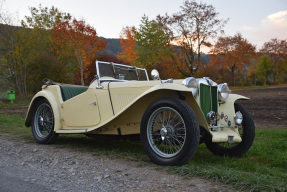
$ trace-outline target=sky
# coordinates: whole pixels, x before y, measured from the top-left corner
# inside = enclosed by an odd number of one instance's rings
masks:
[[[0,0],[0,8],[2,12],[7,12],[14,15],[17,21],[23,19],[25,15],[30,15],[29,7],[39,7],[40,3],[44,7],[50,7],[54,6],[63,12],[67,12],[78,19],[84,19],[87,23],[95,28],[99,36],[107,38],[118,38],[123,27],[128,26],[133,26],[138,27],[141,21],[142,15],[147,15],[149,19],[153,19],[159,14],[163,15],[166,13],[170,15],[180,11],[180,7],[185,0]],[[287,39],[287,0],[201,0],[202,3],[211,4],[215,7],[219,19],[230,19],[224,28],[226,36],[233,36],[239,31],[248,41],[257,46],[259,50],[265,42],[270,41],[270,38]]]

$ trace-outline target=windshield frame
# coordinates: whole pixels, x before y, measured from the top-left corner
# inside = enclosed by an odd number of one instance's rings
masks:
[[[130,80],[120,79],[116,78],[117,75],[120,76],[120,74],[116,74],[115,70],[115,66],[117,67],[121,67],[134,70],[136,74],[137,78],[138,79],[134,79],[134,81],[140,81],[139,78],[138,70],[143,71],[144,71],[145,77],[146,75],[146,80],[143,81],[149,81],[149,79],[147,71],[145,68],[143,68],[132,66],[110,62],[98,61],[97,59],[96,64],[97,78],[99,82],[110,81],[119,82],[132,81]],[[100,64],[104,64],[111,65],[113,71],[113,75],[112,79],[106,78],[102,78],[101,74],[100,73],[100,67],[99,69]]]

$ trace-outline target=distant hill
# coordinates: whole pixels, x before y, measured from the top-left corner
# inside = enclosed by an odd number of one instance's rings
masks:
[[[120,39],[113,38],[109,38],[99,37],[100,40],[104,40],[107,41],[107,45],[104,51],[106,53],[109,55],[111,55],[115,56],[119,53],[118,52],[123,50],[120,44]]]
[[[120,43],[120,39],[110,38],[99,37],[100,40],[104,40],[107,41],[107,45],[104,51],[106,53],[109,55],[111,55],[115,56],[119,53],[118,52],[122,50]],[[2,30],[4,29],[9,31],[11,29],[16,27],[14,26],[13,26],[2,24],[0,22],[0,34],[1,36],[3,32]],[[21,27],[17,27],[15,28],[19,28]]]

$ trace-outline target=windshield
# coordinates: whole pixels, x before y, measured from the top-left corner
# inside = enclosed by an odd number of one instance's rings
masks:
[[[99,79],[109,79],[114,80],[112,79],[121,80],[135,80],[144,81],[149,80],[148,77],[146,70],[146,69],[120,64],[109,62],[96,61],[97,70],[97,74]]]

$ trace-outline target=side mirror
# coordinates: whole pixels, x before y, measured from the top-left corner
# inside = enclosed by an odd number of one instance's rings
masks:
[[[154,80],[160,80],[159,76],[159,72],[155,69],[154,68],[151,72],[151,75]]]

